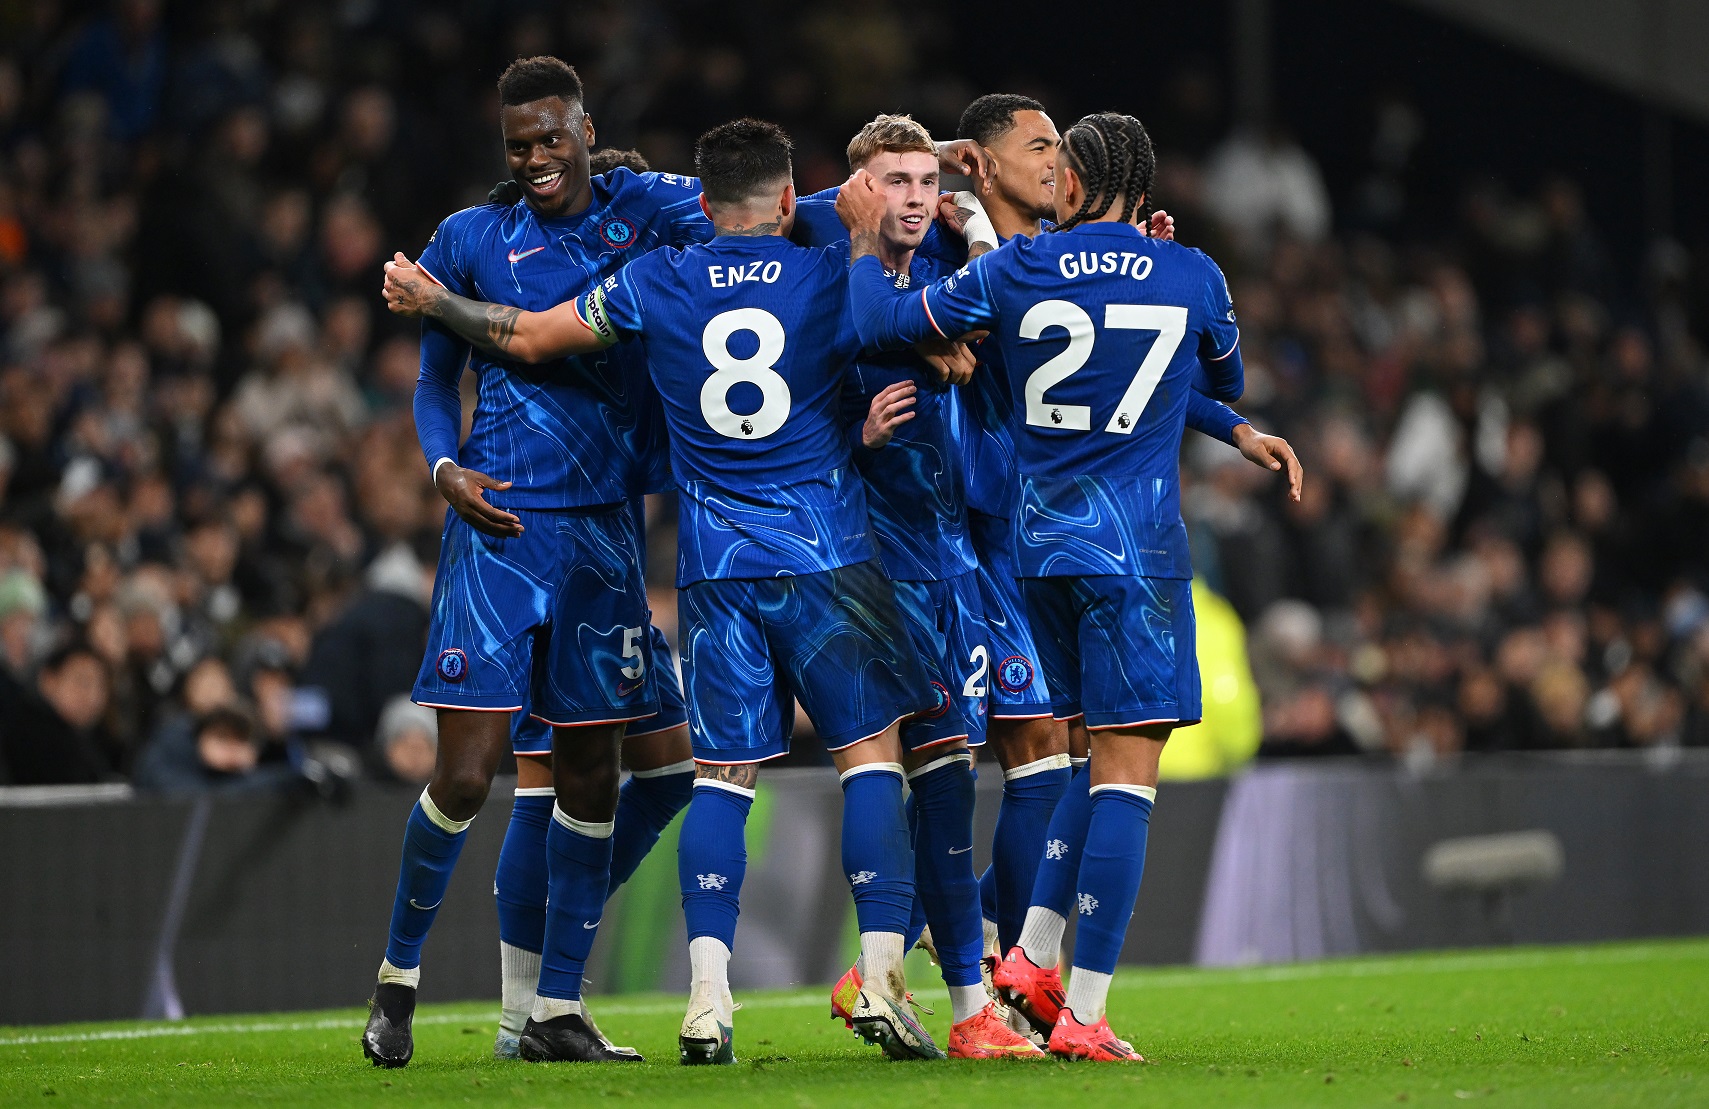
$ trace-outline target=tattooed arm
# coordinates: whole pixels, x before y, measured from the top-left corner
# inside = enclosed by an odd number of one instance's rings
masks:
[[[600,351],[615,342],[615,335],[602,334],[584,321],[578,309],[579,299],[569,300],[543,312],[529,312],[513,307],[474,301],[450,292],[424,271],[399,254],[387,265],[383,294],[390,310],[398,315],[433,318],[476,347],[519,362],[545,362],[570,355]]]

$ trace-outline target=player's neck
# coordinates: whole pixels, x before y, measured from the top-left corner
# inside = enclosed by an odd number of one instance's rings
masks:
[[[885,270],[890,273],[906,273],[910,267],[915,248],[903,248],[880,235],[878,241],[878,256]]]
[[[543,209],[532,195],[525,193],[525,201],[538,218],[550,220],[566,219],[579,215],[590,207],[592,199],[591,184],[590,179],[584,179],[570,201],[559,209],[548,211]]]
[[[1041,221],[1035,212],[1026,210],[999,196],[992,196],[984,200],[985,209],[999,238],[1004,241],[1017,237],[1034,237],[1040,233]]]
[[[760,237],[783,235],[783,213],[775,207],[762,209],[754,207],[726,206],[719,205],[711,207],[710,213],[716,237]]]

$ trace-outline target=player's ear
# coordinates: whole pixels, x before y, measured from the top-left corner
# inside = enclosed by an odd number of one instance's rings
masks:
[[[713,215],[709,205],[703,192],[698,199],[700,207],[703,213],[709,221],[713,221]]]
[[[787,185],[780,198],[780,215],[786,220],[793,216],[796,206],[797,198],[795,188],[792,182]]]

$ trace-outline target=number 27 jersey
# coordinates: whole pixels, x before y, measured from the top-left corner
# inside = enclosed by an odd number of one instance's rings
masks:
[[[850,450],[838,420],[842,380],[860,345],[848,314],[846,250],[802,248],[779,236],[722,236],[684,250],[664,249],[635,260],[591,291],[580,306],[585,320],[602,316],[619,336],[639,339],[665,412],[679,497],[679,587],[707,579],[758,578],[816,573],[875,558],[862,482],[850,465]]]
[[[1108,575],[1191,578],[1191,564],[1181,515],[1178,460],[1189,391],[1202,360],[1217,399],[1239,399],[1241,374],[1233,309],[1222,274],[1203,252],[1147,236],[1129,224],[1099,222],[1010,242],[919,293],[908,310],[883,312],[871,275],[858,270],[853,278],[857,318],[867,341],[914,339],[923,325],[906,317],[917,312],[935,332],[952,337],[983,327],[994,331],[1014,408],[1011,422],[1020,487],[1013,532],[1019,576]]]

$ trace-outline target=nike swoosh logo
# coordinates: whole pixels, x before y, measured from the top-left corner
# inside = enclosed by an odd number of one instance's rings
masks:
[[[602,918],[601,920],[597,920],[591,923],[584,923],[580,926],[585,930],[592,930],[597,928],[601,922]]]
[[[545,250],[545,246],[539,246],[520,253],[513,249],[509,253],[508,258],[510,263],[514,264],[527,257],[533,254]]]
[[[949,849],[948,854],[953,855],[965,853],[972,850],[971,844],[969,846],[959,849]]]
[[[411,898],[408,903],[411,907],[420,911],[429,911],[438,907],[442,903],[443,899],[439,902],[435,902],[433,905],[425,906],[420,905],[415,899]]]

